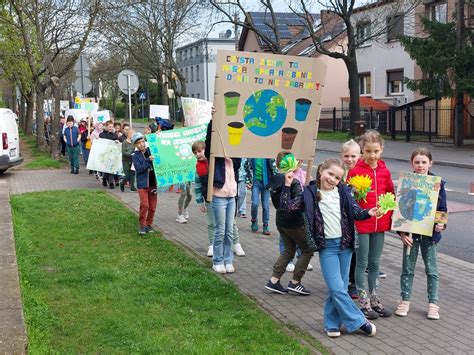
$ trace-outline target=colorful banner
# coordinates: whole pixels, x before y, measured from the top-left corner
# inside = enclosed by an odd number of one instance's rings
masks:
[[[153,163],[158,187],[164,187],[186,182],[193,182],[195,177],[196,164],[196,160],[192,152],[192,144],[196,141],[205,140],[207,128],[207,123],[197,126],[158,132],[155,134],[150,134],[146,136],[152,154],[154,158]]]
[[[87,165],[87,169],[102,172],[114,174],[119,175],[123,175],[122,158],[122,150],[121,143],[106,139],[102,139],[100,138],[93,141]]]
[[[308,160],[314,157],[321,105],[320,100],[326,74],[326,65],[319,59],[262,53],[223,51],[218,51],[216,74],[214,104],[217,110],[213,120],[212,145],[212,154],[219,157],[274,158],[280,150],[291,150],[296,158]]]
[[[441,177],[437,176],[423,175],[412,173],[401,172],[398,182],[397,195],[396,194],[397,206],[392,217],[392,230],[399,231],[427,236],[432,236],[437,206],[439,191],[441,183]]]
[[[204,100],[193,98],[181,97],[181,101],[184,115],[185,126],[194,126],[207,123],[211,120],[212,116],[212,103]]]
[[[162,118],[163,119],[169,119],[170,117],[169,110],[169,106],[167,105],[150,105],[149,116],[150,118],[154,119],[158,117]]]

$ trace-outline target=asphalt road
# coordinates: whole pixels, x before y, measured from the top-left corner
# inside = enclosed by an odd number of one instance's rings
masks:
[[[446,185],[448,200],[448,209],[455,212],[450,212],[447,231],[443,232],[443,237],[439,245],[439,252],[473,263],[474,263],[474,196],[468,195],[469,189],[469,184],[473,179],[473,170],[467,169],[443,166],[436,166],[436,162],[432,167],[432,171],[446,181]],[[410,171],[410,167],[409,163],[390,159],[385,159],[386,164],[392,173],[392,179],[396,182],[400,171]],[[315,165],[328,158],[333,157],[339,157],[334,153],[317,151],[315,161]]]

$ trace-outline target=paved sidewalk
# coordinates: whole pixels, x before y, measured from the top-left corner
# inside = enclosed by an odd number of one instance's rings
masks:
[[[407,142],[386,140],[383,155],[383,157],[402,161],[409,161],[412,152],[419,147],[427,147],[432,153],[436,165],[441,165],[474,169],[474,150],[472,146],[460,149],[450,145],[440,145],[430,144],[426,142]],[[316,151],[321,151],[340,152],[341,142],[322,140],[318,140]]]
[[[440,294],[441,320],[433,321],[426,319],[426,280],[424,275],[423,262],[419,259],[414,285],[412,306],[409,316],[405,318],[392,317],[375,321],[377,328],[377,336],[372,339],[360,334],[346,334],[336,339],[330,339],[325,335],[322,324],[323,303],[326,293],[326,288],[321,276],[317,253],[311,262],[315,269],[305,275],[304,283],[313,293],[310,297],[271,294],[263,288],[271,274],[272,267],[278,255],[278,238],[274,224],[274,209],[271,208],[271,236],[250,233],[249,219],[238,219],[241,242],[247,254],[244,258],[235,258],[236,273],[225,277],[235,282],[242,292],[253,298],[262,307],[284,323],[294,325],[309,333],[337,354],[458,354],[471,352],[474,347],[472,331],[474,327],[474,313],[472,305],[472,296],[474,292],[474,268],[472,264],[444,255],[439,254],[439,265],[441,280]],[[165,238],[178,242],[204,256],[207,250],[207,235],[204,215],[200,213],[194,201],[190,207],[191,218],[187,224],[182,225],[175,223],[178,195],[173,192],[161,192],[158,197],[158,206],[155,221],[156,225],[163,233]],[[79,175],[71,175],[65,170],[45,170],[41,171],[14,171],[7,176],[11,194],[45,190],[82,188],[103,189],[96,180],[82,171]],[[387,237],[381,263],[383,269],[389,277],[381,282],[380,294],[388,307],[395,307],[399,298],[399,277],[401,265],[401,243],[392,237]],[[118,189],[112,190],[107,189],[133,210],[138,211],[138,194],[129,192],[121,193]],[[288,282],[290,275],[284,274],[282,283]],[[134,234],[131,238],[140,238]],[[209,258],[208,267],[212,262]]]

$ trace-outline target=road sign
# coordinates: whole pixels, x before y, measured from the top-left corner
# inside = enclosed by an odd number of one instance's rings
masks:
[[[75,89],[83,95],[85,95],[91,91],[92,89],[92,84],[91,80],[87,77],[79,77],[75,79],[74,85]]]
[[[89,63],[86,58],[84,58],[81,54],[79,58],[76,62],[74,66],[74,69],[76,73],[76,76],[81,76],[81,72],[82,72],[86,75],[88,75],[91,70],[91,67]]]
[[[139,100],[143,101],[144,99],[145,101],[146,97],[144,93],[140,93],[139,96]]]
[[[138,77],[133,71],[129,70],[124,70],[119,73],[117,80],[118,84],[118,85],[121,91],[125,94],[132,94],[136,93],[139,87],[139,82]]]

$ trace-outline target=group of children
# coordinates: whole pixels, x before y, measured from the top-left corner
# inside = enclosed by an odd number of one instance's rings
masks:
[[[378,293],[380,260],[384,244],[385,232],[391,230],[391,212],[382,213],[377,206],[378,196],[395,191],[390,172],[381,158],[385,143],[377,131],[368,131],[357,142],[350,140],[342,145],[341,159],[329,159],[318,165],[316,179],[305,186],[306,175],[300,166],[289,171],[282,168],[284,162],[295,158],[290,151],[281,151],[275,159],[216,158],[212,187],[208,189],[208,179],[212,121],[208,125],[206,141],[195,142],[191,148],[197,160],[194,193],[201,212],[206,213],[209,246],[206,254],[212,258],[212,270],[222,274],[235,272],[232,255],[245,256],[240,240],[235,217],[246,217],[244,193],[248,187],[252,189],[251,231],[258,232],[258,206],[262,202],[262,233],[269,236],[269,198],[276,208],[276,226],[280,236],[280,255],[274,265],[272,276],[264,288],[279,294],[293,293],[307,296],[312,293],[301,283],[314,252],[318,252],[321,272],[329,291],[324,306],[324,326],[328,337],[339,337],[342,324],[349,333],[360,329],[370,337],[376,334],[376,326],[368,320],[387,317],[392,314],[383,304]],[[420,249],[424,261],[428,282],[428,319],[439,319],[438,295],[439,279],[437,268],[437,244],[446,225],[435,224],[432,237],[399,232],[403,246],[402,272],[400,279],[402,300],[395,311],[396,316],[408,316],[415,266]],[[156,179],[153,170],[153,157],[147,145],[145,136],[127,129],[123,133],[122,146],[125,177],[120,183],[122,191],[126,181],[135,190],[134,176],[140,199],[139,234],[151,233],[157,201]],[[430,170],[433,160],[430,152],[423,147],[413,152],[410,158],[414,173],[432,175]],[[373,184],[365,198],[356,200],[348,181],[355,176],[369,176]],[[192,184],[182,185],[178,206],[178,221],[189,218],[187,208],[192,198],[191,192]],[[73,129],[68,117],[65,139],[68,151],[75,149],[81,140],[81,134]],[[105,131],[98,134],[99,126],[90,134],[90,139],[101,138],[119,140],[112,122],[107,122]],[[279,282],[296,254],[298,258],[292,269],[293,275],[286,289]],[[447,211],[444,181],[440,185],[437,211]],[[113,184],[113,178],[104,174],[103,181]],[[358,306],[350,297],[358,299]],[[212,200],[208,195],[208,190],[212,192]]]
[[[390,172],[381,158],[384,147],[383,139],[377,131],[369,131],[360,138],[358,143],[352,140],[343,144],[341,152],[342,161],[338,159],[328,159],[318,166],[316,179],[303,189],[295,181],[300,169],[276,175],[276,181],[272,185],[271,193],[276,209],[276,224],[284,243],[284,252],[275,263],[272,276],[265,288],[280,294],[291,292],[308,296],[311,292],[300,283],[314,250],[318,251],[321,271],[329,291],[324,306],[324,327],[329,337],[339,337],[342,324],[349,333],[359,329],[371,337],[376,333],[375,325],[368,321],[382,317],[388,317],[392,314],[383,304],[378,293],[379,264],[384,244],[384,232],[391,230],[391,212],[383,214],[377,206],[378,197],[388,192],[393,193],[394,188]],[[439,319],[438,293],[439,279],[437,268],[437,244],[441,237],[440,232],[447,226],[435,223],[432,237],[399,232],[403,245],[402,271],[400,279],[402,300],[395,311],[396,316],[408,316],[415,266],[419,249],[425,263],[428,288],[428,319]],[[431,154],[427,149],[421,148],[414,151],[410,157],[414,173],[433,175],[429,170],[433,162]],[[352,176],[369,176],[373,184],[366,196],[355,202],[353,189],[346,183]],[[286,289],[279,283],[284,271],[284,267],[294,255],[298,246],[302,256],[298,259],[293,276]],[[443,181],[440,186],[437,211],[447,211],[445,190]],[[358,306],[351,300],[349,282],[350,278],[355,284],[351,286],[357,290]],[[281,160],[292,152],[281,152],[277,158],[277,164],[280,168]]]

